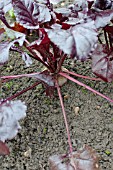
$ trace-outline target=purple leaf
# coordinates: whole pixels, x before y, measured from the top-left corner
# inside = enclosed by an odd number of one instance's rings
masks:
[[[45,6],[47,5],[41,4],[39,4],[31,0],[23,0],[17,1],[19,0],[13,0],[13,5],[14,11],[16,18],[17,22],[21,25],[28,29],[38,29],[39,27],[39,23],[43,23],[51,20],[51,15],[49,9]]]
[[[61,0],[50,0],[50,3],[55,4],[57,4],[61,2]]]
[[[97,34],[95,26],[93,21],[90,22],[81,24],[75,25],[77,26],[72,27],[71,32],[74,38],[76,49],[75,58],[79,59],[77,60],[81,60],[83,61],[87,59],[89,54],[95,49],[95,45],[96,45],[98,39],[97,38]]]
[[[25,61],[26,66],[28,67],[32,64],[32,60],[30,56],[20,48],[15,46],[12,46],[11,49],[13,51],[15,51],[21,54],[23,61]]]
[[[47,22],[51,20],[51,14],[49,10],[46,6],[47,5],[39,4],[39,12],[38,21],[42,23]]]
[[[91,148],[87,146],[86,145],[83,149],[75,152],[73,152],[73,157],[71,156],[70,158],[66,156],[62,155],[56,155],[52,156],[49,158],[49,162],[50,170],[75,170],[74,166],[75,167],[76,165],[76,170],[100,170],[98,162],[99,160],[97,156],[95,151]]]
[[[11,49],[13,51],[15,51],[21,54],[22,56],[22,58],[25,62],[27,67],[28,67],[32,64],[32,60],[30,56],[20,48],[15,46],[12,46]]]
[[[66,54],[71,54],[75,45],[73,36],[72,35],[70,31],[71,30],[67,30],[59,29],[61,28],[57,26],[59,25],[56,25],[52,28],[54,29],[46,29],[48,36],[53,43],[58,46],[60,50],[61,50]]]
[[[58,8],[54,9],[55,12],[59,14],[62,14],[64,16],[69,16],[71,14],[71,10],[67,8]]]
[[[111,0],[95,0],[94,5],[93,3],[93,8],[96,9],[104,10],[109,9],[112,7],[112,3]]]
[[[54,4],[58,4],[61,0],[49,0],[50,3]],[[48,0],[36,0],[36,1],[41,3],[48,4]]]
[[[19,120],[25,117],[26,115],[26,107],[24,103],[23,103],[19,100],[15,101],[8,101],[5,103],[0,105],[0,140],[4,142],[5,140],[10,139],[11,139],[16,136],[17,133],[20,128],[21,128],[18,121]]]
[[[5,0],[0,0],[0,9],[2,9],[4,13],[5,13],[10,10],[11,10],[12,6],[12,0],[8,0],[4,1]]]
[[[68,20],[63,23],[65,23],[70,25],[73,26],[81,22],[83,22],[83,19],[72,17],[68,17]]]
[[[100,170],[99,165],[98,163],[99,159],[95,151],[90,147],[85,145],[83,149],[78,151],[74,153],[73,152],[73,157],[70,158],[70,164],[74,167],[73,165],[75,164],[77,166],[78,170]]]
[[[110,24],[110,22],[113,18],[113,10],[106,10],[104,11],[103,11],[95,13],[95,19],[94,20],[96,28],[100,28],[105,27],[109,22]]]
[[[51,87],[54,87],[54,82],[53,78],[49,73],[47,70],[44,71],[40,73],[37,73],[33,74],[35,73],[27,75],[27,77],[30,77],[35,78],[45,84]]]
[[[113,80],[113,57],[112,52],[110,56],[108,54],[102,46],[103,45],[98,45],[96,49],[93,54],[92,61],[92,70],[94,74],[95,74],[99,77],[105,81],[110,82],[112,82]]]
[[[49,29],[49,30],[46,29],[48,36],[53,43],[59,47],[65,54],[69,54],[75,58],[79,59],[77,60],[82,60],[82,61],[86,60],[89,56],[88,55],[95,49],[95,45],[96,45],[98,39],[97,36],[96,27],[95,29],[94,21],[91,21],[91,22],[80,24],[77,25],[67,30],[59,29],[61,28],[56,25],[54,25],[53,29]]]
[[[65,162],[65,160],[63,160],[63,155],[54,155],[50,157],[49,160],[49,164],[50,170],[74,170],[74,168],[68,163],[70,162]]]
[[[5,17],[4,6],[4,5],[3,1],[0,1],[0,19],[9,29],[10,27],[10,26],[7,21]]]
[[[38,22],[39,8],[38,4],[34,2],[31,0],[23,0],[17,1],[19,0],[13,0],[12,3],[13,1],[13,5],[14,13],[16,17],[16,19],[18,23],[26,28],[31,29],[38,29],[39,27]]]
[[[1,141],[0,142],[0,155],[9,155],[10,151],[9,153],[9,149],[6,145],[6,144]]]
[[[6,31],[7,36],[12,39],[16,39],[10,42],[11,41],[5,41],[0,43],[0,53],[1,51],[0,56],[0,64],[4,64],[7,60],[8,62],[9,55],[9,51],[12,45],[13,47],[14,43],[18,42],[20,46],[22,46],[25,39],[25,35],[22,33],[18,32],[8,29]]]
[[[25,52],[22,52],[22,58],[25,62],[27,67],[28,67],[32,64],[32,60],[30,56]]]
[[[1,50],[0,59],[0,65],[6,63],[4,62],[8,61],[9,55],[9,51],[10,47],[14,44],[8,42],[7,40],[6,42],[4,42],[0,43],[0,52]]]
[[[75,0],[74,4],[69,5],[69,9],[73,10],[71,11],[77,11],[75,12],[79,11],[82,11],[87,12],[88,10],[88,4],[87,0]]]

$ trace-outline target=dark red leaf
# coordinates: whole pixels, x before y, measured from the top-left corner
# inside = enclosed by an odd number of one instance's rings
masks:
[[[108,25],[104,28],[106,32],[111,34],[112,36],[113,34],[113,26],[108,26]]]
[[[72,26],[66,23],[62,23],[62,29],[66,30],[70,28]]]
[[[10,151],[9,153],[9,149],[6,145],[6,144],[1,141],[0,142],[0,155],[9,155]]]

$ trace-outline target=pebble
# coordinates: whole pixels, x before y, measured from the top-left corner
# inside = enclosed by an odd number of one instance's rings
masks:
[[[24,151],[24,156],[27,157],[31,157],[31,153],[32,151],[30,147],[29,147],[27,151],[25,153]]]
[[[79,115],[78,114],[80,110],[80,108],[79,107],[75,107],[74,109],[75,115]]]

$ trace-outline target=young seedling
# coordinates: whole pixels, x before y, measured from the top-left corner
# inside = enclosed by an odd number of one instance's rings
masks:
[[[26,105],[19,100],[12,101],[17,97],[40,84],[42,84],[45,89],[46,94],[51,97],[54,95],[54,90],[57,90],[63,114],[67,132],[69,147],[69,153],[68,155],[52,157],[50,160],[50,170],[67,170],[65,169],[73,170],[99,170],[98,162],[98,158],[94,151],[86,145],[82,150],[74,152],[71,141],[69,129],[60,88],[67,82],[67,79],[72,81],[77,84],[106,99],[111,102],[113,102],[113,100],[72,77],[78,77],[87,79],[91,81],[99,81],[103,80],[107,82],[113,82],[113,68],[112,45],[113,28],[111,27],[113,15],[112,2],[108,0],[97,1],[89,0],[77,0],[66,8],[54,8],[54,5],[60,2],[60,0],[10,0],[6,1],[0,0],[0,19],[4,25],[0,30],[0,64],[2,65],[8,61],[9,57],[9,51],[11,50],[20,53],[27,66],[32,64],[32,57],[37,63],[40,62],[46,69],[41,72],[34,72],[29,74],[13,75],[5,76],[1,75],[0,79],[1,83],[6,83],[10,80],[25,77],[29,77],[37,80],[34,84],[15,94],[4,99],[0,99],[0,137],[2,150],[0,150],[0,154],[4,155],[9,153],[7,146],[3,142],[14,137],[20,128],[18,121],[26,115]],[[76,60],[85,61],[88,59],[92,59],[92,71],[100,78],[94,78],[77,74],[68,70],[63,67],[63,62],[69,57]],[[9,24],[6,15],[8,11],[14,11],[15,20],[13,24]],[[100,30],[104,31],[105,43],[102,43],[100,35]],[[28,36],[33,34],[34,32],[37,38],[31,42]],[[68,163],[61,163],[65,158],[69,158]]]

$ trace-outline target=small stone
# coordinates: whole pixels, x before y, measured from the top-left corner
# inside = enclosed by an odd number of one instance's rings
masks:
[[[24,151],[24,156],[27,157],[31,157],[31,151],[32,151],[30,147],[29,147],[27,151],[25,153]]]
[[[78,115],[80,108],[79,107],[75,107],[74,110],[75,114]]]
[[[64,95],[64,99],[68,99],[69,98],[69,94],[65,94],[67,95]]]
[[[100,109],[100,106],[95,107],[98,109]]]

